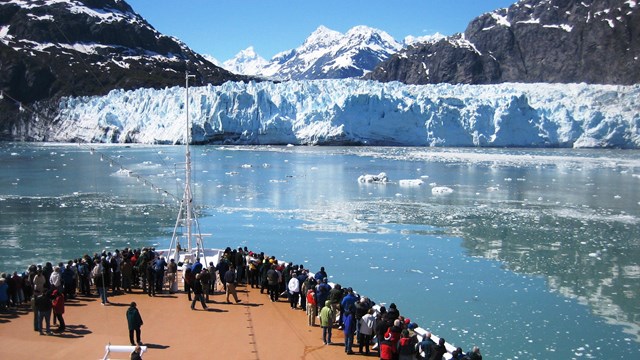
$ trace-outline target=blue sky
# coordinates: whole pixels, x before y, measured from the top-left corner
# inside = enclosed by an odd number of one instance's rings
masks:
[[[439,32],[446,35],[464,31],[469,21],[483,13],[511,5],[515,0],[311,0],[126,0],[133,8],[161,33],[179,38],[194,50],[202,54],[209,54],[222,61],[232,58],[235,54],[251,45],[257,53],[267,59],[280,52],[300,46],[308,35],[321,25],[343,33],[356,25],[365,25],[386,31],[397,40],[402,40],[406,35],[421,36]]]

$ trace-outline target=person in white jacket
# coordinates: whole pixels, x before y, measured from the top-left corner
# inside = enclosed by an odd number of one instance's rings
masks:
[[[298,304],[299,297],[300,291],[300,284],[298,279],[297,278],[297,274],[294,272],[288,284],[289,301],[291,308],[292,309],[296,309]]]
[[[359,347],[359,352],[363,354],[363,347],[364,347],[366,355],[369,355],[370,351],[369,346],[371,342],[373,335],[375,327],[376,321],[376,317],[373,315],[374,311],[373,309],[369,309],[369,310],[359,321],[358,343]]]

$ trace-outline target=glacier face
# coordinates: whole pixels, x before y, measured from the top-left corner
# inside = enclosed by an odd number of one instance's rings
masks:
[[[427,146],[522,147],[607,147],[640,148],[640,85],[625,86],[573,84],[425,85],[419,86],[349,79],[304,81],[245,83],[228,82],[219,86],[194,87],[189,89],[189,113],[193,143],[338,145],[343,144]],[[141,89],[131,91],[115,90],[102,97],[65,98],[61,101],[51,134],[50,141],[127,142],[151,144],[168,144],[183,143],[186,131],[185,88],[175,87],[161,90]]]

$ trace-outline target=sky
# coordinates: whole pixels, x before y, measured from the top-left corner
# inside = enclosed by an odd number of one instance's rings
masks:
[[[231,58],[251,45],[262,58],[268,59],[283,51],[299,47],[310,34],[321,25],[343,33],[355,26],[364,25],[385,31],[399,41],[409,35],[420,36],[435,34],[451,35],[465,30],[468,23],[474,18],[486,12],[511,5],[518,0],[260,0],[126,0],[134,10],[149,22],[155,29],[164,34],[177,37],[198,53],[210,55],[222,62]]]

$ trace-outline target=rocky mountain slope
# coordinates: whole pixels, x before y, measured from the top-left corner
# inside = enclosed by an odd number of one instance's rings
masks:
[[[635,84],[640,82],[640,7],[635,0],[521,0],[510,7],[485,14],[473,20],[464,32],[436,42],[409,47],[379,65],[367,78],[383,81],[400,81],[408,84],[451,83],[481,84],[511,82],[540,82],[557,83],[580,82],[599,84]]]
[[[183,84],[186,70],[195,75],[194,84],[220,84],[228,80],[241,80],[245,79],[212,64],[177,39],[160,34],[123,0],[28,1],[22,0],[12,0],[0,2],[0,88],[6,96],[26,104],[68,95],[88,95],[105,94],[114,88],[131,89],[142,87],[158,88]],[[17,104],[3,100],[0,104],[0,137],[21,127],[34,125],[16,117]]]

